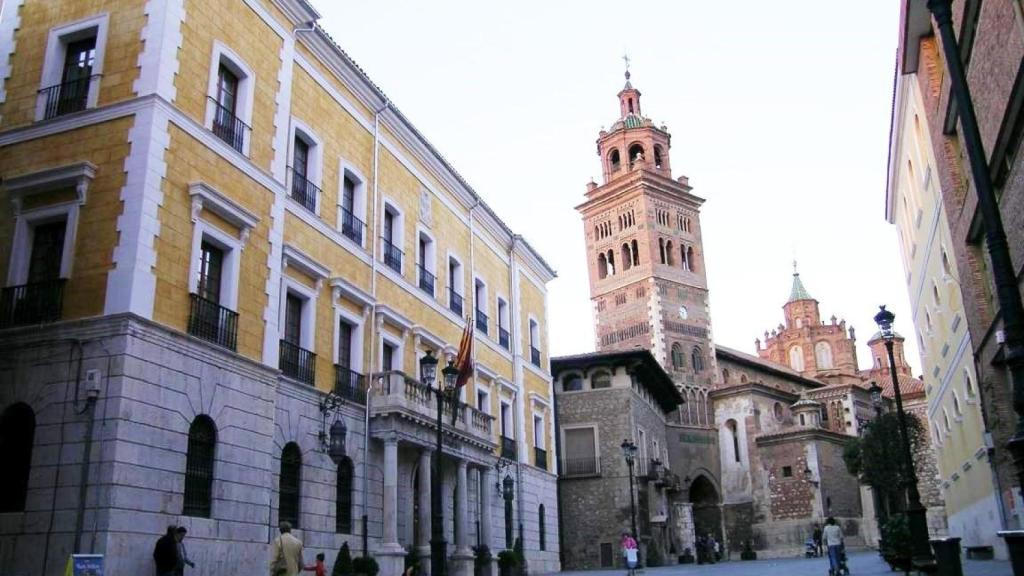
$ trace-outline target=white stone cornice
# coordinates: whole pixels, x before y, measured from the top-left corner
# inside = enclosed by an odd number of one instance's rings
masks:
[[[284,244],[283,248],[282,263],[284,267],[293,267],[313,278],[317,283],[318,290],[323,280],[329,277],[330,273],[328,268],[324,266],[297,248],[288,244]]]
[[[478,374],[489,380],[494,381],[498,380],[500,376],[496,371],[488,367],[482,362],[477,361],[475,364],[475,369]]]
[[[364,314],[376,301],[374,297],[348,281],[341,277],[335,277],[330,279],[334,301],[344,297],[362,307]]]
[[[547,399],[541,395],[535,392],[530,392],[529,395],[530,401],[537,406],[539,406],[545,409],[549,409],[550,405]]]
[[[413,336],[431,347],[438,350],[443,350],[447,344],[442,339],[428,330],[424,326],[416,325],[412,327]]]
[[[403,335],[407,332],[412,329],[413,325],[412,321],[391,307],[386,305],[378,305],[376,309],[378,321],[387,323],[401,330]]]
[[[249,211],[204,182],[197,182],[189,185],[189,194],[192,200],[192,222],[198,220],[201,210],[206,209],[222,218],[239,229],[239,238],[245,244],[251,231],[260,220],[256,215]]]
[[[1,182],[3,188],[8,194],[16,215],[19,214],[24,197],[64,188],[75,188],[77,204],[82,205],[86,203],[88,186],[95,177],[97,168],[93,163],[84,161],[54,168],[50,168],[6,178]]]

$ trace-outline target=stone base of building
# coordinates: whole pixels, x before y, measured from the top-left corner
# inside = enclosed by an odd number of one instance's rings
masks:
[[[991,497],[984,498],[967,507],[961,509],[947,518],[949,536],[961,538],[960,546],[965,547],[990,546],[993,550],[995,558],[999,560],[1008,560],[1009,556],[1004,539],[998,537],[997,532],[1002,529],[1000,519],[1001,514],[995,495]]]

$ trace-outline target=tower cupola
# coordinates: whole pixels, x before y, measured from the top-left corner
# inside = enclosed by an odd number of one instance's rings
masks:
[[[617,95],[620,103],[620,116],[609,129],[600,131],[598,142],[598,152],[602,160],[604,183],[639,169],[649,170],[667,178],[671,178],[669,159],[670,136],[665,126],[656,126],[654,122],[642,115],[640,103],[641,92],[633,86],[630,79],[631,75],[627,67],[624,86]]]

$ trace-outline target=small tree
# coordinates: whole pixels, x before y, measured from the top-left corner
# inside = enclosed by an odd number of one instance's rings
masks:
[[[351,576],[353,573],[353,563],[349,547],[346,541],[341,547],[337,555],[332,572],[332,576]]]
[[[878,417],[868,425],[863,438],[855,438],[850,440],[844,450],[843,457],[847,470],[879,495],[883,508],[887,508],[890,503],[899,501],[909,477],[902,464],[904,460],[898,417],[896,413],[887,413]],[[913,452],[925,441],[925,430],[919,419],[914,414],[906,414],[908,432]],[[879,510],[884,514],[885,510]]]

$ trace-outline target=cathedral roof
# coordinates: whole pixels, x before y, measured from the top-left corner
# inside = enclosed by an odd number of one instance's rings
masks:
[[[644,124],[644,120],[635,114],[628,114],[623,120],[623,126],[628,129],[631,128],[641,128]]]
[[[793,272],[793,283],[790,296],[787,302],[792,302],[800,300],[813,300],[813,298],[805,288],[801,280],[798,272]]]

